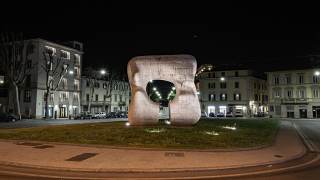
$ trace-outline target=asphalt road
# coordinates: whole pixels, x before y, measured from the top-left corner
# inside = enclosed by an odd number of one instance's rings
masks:
[[[251,176],[240,177],[224,178],[219,178],[217,179],[248,180],[299,180],[303,179],[310,180],[319,180],[320,174],[320,161],[310,165],[310,166],[297,169],[289,171],[282,173],[270,174]],[[316,149],[320,149],[320,120],[290,120],[296,124],[308,140],[312,142],[316,147]],[[7,180],[16,179],[64,179],[62,178],[35,177],[25,177],[23,174],[19,175],[10,175],[1,172],[8,167],[2,168],[0,166],[0,179],[9,179]],[[67,124],[74,123],[79,123],[72,120],[62,120],[59,122],[45,122],[47,123],[41,122],[32,122],[34,126],[43,125],[56,125],[56,123],[62,124],[69,123]],[[14,125],[17,127],[26,126],[24,125],[30,121],[25,122],[21,121]],[[89,120],[89,122],[93,122],[98,121],[98,122],[105,121],[109,122],[113,120]],[[64,176],[63,172],[59,173],[54,176]],[[76,175],[81,177],[81,173]],[[184,172],[184,177],[186,174],[188,172]],[[37,174],[36,170],[33,174]],[[80,122],[81,123],[81,120],[75,120]],[[84,120],[82,123],[87,123]],[[9,171],[14,171],[14,168]],[[189,174],[193,176],[196,174]],[[0,123],[0,128],[2,125]],[[201,173],[206,173],[205,171]],[[168,177],[170,176],[168,173]],[[320,152],[313,152],[316,153]],[[210,172],[207,173],[210,174]],[[35,121],[37,120],[32,120]],[[172,178],[172,173],[171,176]]]
[[[0,129],[5,128],[19,128],[38,127],[42,126],[59,125],[76,124],[89,123],[106,122],[123,121],[127,121],[127,118],[117,118],[115,119],[98,119],[78,120],[60,119],[54,120],[56,119],[49,119],[43,120],[45,119],[30,119],[22,120],[14,122],[0,122]]]
[[[256,176],[240,178],[227,178],[225,179],[248,180],[299,180],[303,179],[308,180],[319,180],[320,178],[320,162],[318,162],[312,165],[299,170],[291,171],[281,174],[260,176]],[[315,145],[316,153],[320,153],[319,151],[320,147],[320,119],[318,120],[290,120],[292,121],[298,126],[307,139],[309,141],[313,144]]]

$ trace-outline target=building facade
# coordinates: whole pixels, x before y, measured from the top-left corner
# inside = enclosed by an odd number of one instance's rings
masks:
[[[94,81],[93,86],[90,86],[90,78],[83,76],[81,80],[81,108],[83,112],[97,113],[100,112],[109,112],[128,111],[128,108],[130,100],[130,87],[128,82],[122,81],[113,82],[113,88],[111,92],[112,93],[108,92],[108,81],[97,79]],[[90,103],[90,109],[88,108]]]
[[[316,69],[305,69],[301,70],[291,70],[281,71],[267,72],[267,77],[269,89],[270,104],[269,105],[269,112],[273,117],[294,118],[320,118],[320,72]]]
[[[206,112],[207,114],[214,113],[215,115],[219,113],[226,115],[227,114],[234,116],[238,115],[243,116],[252,116],[258,112],[267,112],[268,110],[267,101],[268,103],[267,86],[266,80],[254,76],[253,71],[249,70],[215,70],[211,67],[208,69],[201,67],[200,73],[197,73],[197,77],[199,88],[198,94],[202,112]]]
[[[53,79],[52,86],[58,85],[56,89],[51,91],[48,102],[49,106],[49,116],[52,118],[70,118],[80,113],[80,88],[81,66],[82,57],[83,53],[81,49],[77,49],[64,45],[58,44],[41,39],[25,40],[28,47],[27,62],[32,69],[29,74],[27,74],[24,87],[20,91],[20,101],[21,113],[23,117],[42,118],[45,116],[45,103],[47,75],[44,66],[46,63],[50,63],[47,58],[48,53],[50,52],[54,58],[50,66],[49,79]],[[60,69],[62,73],[56,74],[52,73],[55,68]],[[11,102],[10,97],[14,97],[9,94],[9,102]],[[78,42],[73,42],[76,44],[83,46]],[[60,60],[58,64],[58,59]]]

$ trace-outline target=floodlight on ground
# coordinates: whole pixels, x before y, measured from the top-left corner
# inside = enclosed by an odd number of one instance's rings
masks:
[[[130,126],[130,124],[131,123],[127,122],[126,121],[125,126],[129,127],[127,126]]]

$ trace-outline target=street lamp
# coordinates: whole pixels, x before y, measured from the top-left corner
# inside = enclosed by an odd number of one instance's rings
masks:
[[[153,91],[157,91],[157,88],[155,87],[154,86]]]
[[[4,81],[2,80],[0,80],[0,84],[4,84]]]
[[[100,72],[101,75],[105,75],[106,73],[106,71],[102,69]]]
[[[225,81],[225,78],[223,77],[220,78],[221,81]]]
[[[314,74],[314,75],[319,76],[320,74],[320,72],[319,71],[315,71]]]
[[[71,69],[69,72],[70,75],[73,75],[74,73],[73,69],[72,71]]]

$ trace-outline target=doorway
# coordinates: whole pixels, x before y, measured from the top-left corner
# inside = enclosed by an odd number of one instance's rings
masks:
[[[67,116],[66,107],[60,107],[59,110],[59,117],[62,118],[67,118]]]
[[[300,118],[307,118],[307,109],[301,109],[299,110],[300,116]]]
[[[313,116],[313,118],[320,118],[320,106],[312,106]]]

